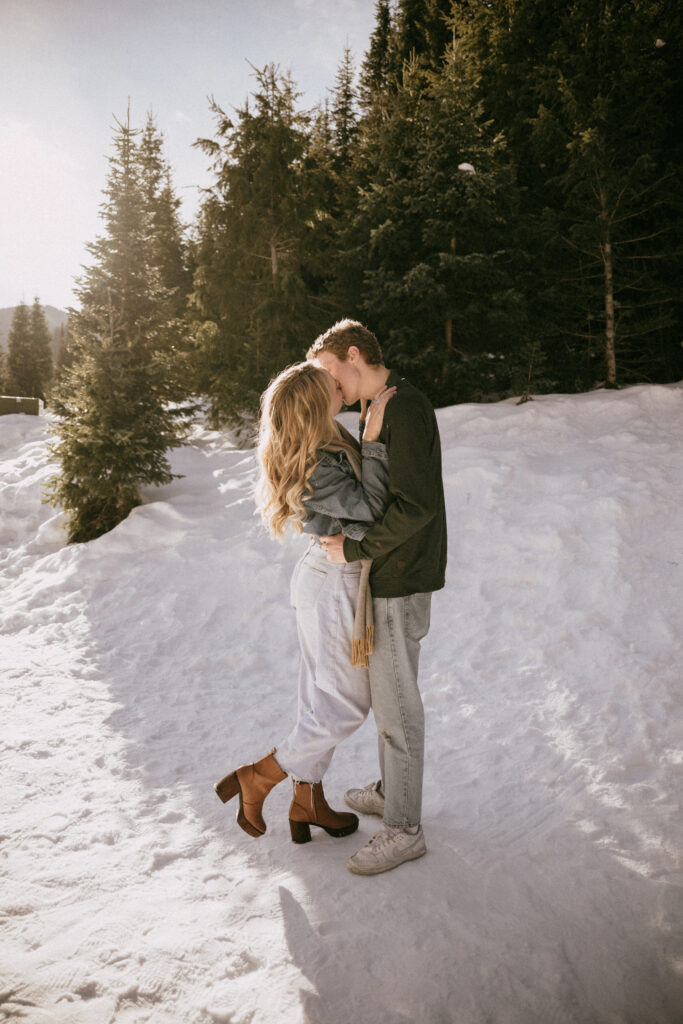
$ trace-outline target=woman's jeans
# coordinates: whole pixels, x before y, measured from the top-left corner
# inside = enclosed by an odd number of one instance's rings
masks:
[[[420,643],[429,630],[430,619],[431,593],[421,593],[405,597],[375,598],[372,603],[375,621],[374,649],[369,658],[370,683],[373,712],[378,732],[378,748],[382,785],[385,796],[384,823],[391,827],[408,827],[420,824],[424,754],[424,715],[422,701],[417,683]]]
[[[359,727],[367,717],[370,705],[369,670],[350,666],[354,615],[357,604],[361,562],[337,565],[330,563],[317,543],[313,542],[294,568],[291,585],[291,603],[295,609],[301,654],[298,696],[297,722],[289,735],[276,749],[276,758],[282,769],[298,781],[315,782],[321,780],[330,763],[336,745]]]

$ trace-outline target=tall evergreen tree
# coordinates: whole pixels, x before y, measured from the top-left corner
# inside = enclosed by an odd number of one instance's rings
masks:
[[[564,137],[564,151],[554,167],[558,175],[550,184],[559,188],[563,202],[561,223],[565,239],[574,256],[570,290],[582,322],[568,325],[572,335],[588,343],[594,339],[587,326],[594,325],[604,360],[604,380],[612,386],[621,378],[640,379],[648,360],[639,359],[643,343],[673,323],[661,274],[661,263],[674,255],[671,194],[680,180],[680,168],[670,167],[665,157],[666,133],[662,133],[661,114],[669,84],[662,70],[656,39],[661,24],[662,4],[625,5],[607,0],[598,7],[584,0],[576,0],[561,21],[555,45],[546,58],[546,76],[557,77],[558,85],[533,123],[543,142],[548,132]]]
[[[393,39],[394,64],[397,71],[403,64],[415,59],[424,66],[436,70],[441,64],[447,45],[451,38],[451,33],[448,26],[452,5],[451,0],[399,0],[396,15],[396,29]]]
[[[50,333],[47,323],[44,310],[41,305],[38,298],[35,298],[31,309],[30,320],[33,357],[38,387],[37,396],[44,400],[49,387],[53,372],[53,359]]]
[[[308,171],[310,114],[297,110],[295,84],[273,64],[255,72],[257,88],[232,121],[214,100],[211,107],[217,119],[217,140],[199,140],[197,144],[213,158],[216,181],[206,196],[199,218],[194,291],[192,301],[197,324],[195,361],[198,389],[209,396],[211,414],[217,423],[257,407],[258,397],[274,372],[302,355],[321,318],[307,279],[307,242],[315,230],[316,198]]]
[[[157,269],[162,287],[176,314],[180,316],[184,315],[191,286],[191,280],[187,265],[186,248],[180,216],[181,201],[174,193],[171,177],[171,168],[163,153],[163,134],[159,131],[154,117],[150,111],[136,151],[147,218],[146,222],[149,234],[148,243],[153,263]]]
[[[545,349],[561,387],[582,389],[601,382],[656,377],[674,380],[683,370],[679,337],[680,310],[672,284],[681,260],[674,243],[675,227],[680,218],[681,117],[680,88],[681,10],[672,0],[639,0],[629,4],[608,0],[596,5],[586,0],[517,0],[513,3],[474,5],[461,0],[454,5],[454,29],[480,63],[485,108],[498,129],[504,129],[525,197],[526,245],[535,265],[527,296],[530,319],[545,335]]]
[[[17,306],[13,318],[8,340],[8,371],[12,388],[16,393],[45,400],[52,374],[52,358],[49,332],[43,310],[37,297],[30,310],[23,301]]]
[[[349,213],[342,236],[347,293],[360,296],[360,314],[381,336],[387,357],[418,380],[435,402],[470,396],[473,388],[497,390],[499,382],[490,383],[496,357],[513,349],[525,326],[524,302],[515,281],[518,247],[513,230],[504,231],[505,221],[514,224],[516,193],[503,142],[485,121],[477,95],[476,74],[469,69],[458,47],[449,45],[439,68],[433,71],[415,55],[404,67],[400,81],[379,99],[384,108],[381,116],[372,108],[362,122],[357,164],[367,179],[359,178],[359,201]]]
[[[378,106],[378,99],[388,88],[392,70],[391,44],[393,28],[392,13],[389,0],[376,0],[375,11],[375,25],[361,69],[360,80],[360,103],[367,109]]]
[[[31,348],[30,310],[23,300],[15,307],[8,337],[8,346],[7,367],[9,379],[9,389],[21,395],[33,396],[35,378]]]
[[[169,383],[164,358],[169,333],[177,330],[174,295],[162,280],[136,140],[139,133],[131,127],[129,115],[125,124],[117,122],[101,213],[106,232],[87,247],[94,261],[82,277],[77,293],[82,305],[70,315],[75,361],[56,389],[54,405],[59,418],[55,451],[61,463],[61,473],[52,481],[51,498],[69,512],[70,541],[87,541],[115,527],[140,501],[140,486],[166,483],[172,479],[166,450],[183,442],[179,422],[184,410],[167,406],[176,391]]]
[[[350,48],[346,46],[344,50],[343,58],[338,67],[333,95],[332,109],[334,129],[334,140],[338,168],[346,168],[350,162],[353,145],[356,139],[358,131],[357,97],[354,85],[355,72]]]

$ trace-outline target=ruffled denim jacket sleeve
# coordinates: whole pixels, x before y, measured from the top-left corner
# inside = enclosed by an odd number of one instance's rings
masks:
[[[306,517],[302,524],[305,532],[318,536],[342,534],[355,540],[362,540],[372,523],[382,518],[389,500],[388,477],[388,464],[385,444],[378,442],[362,442],[362,481],[358,480],[344,452],[319,451],[319,460],[309,480],[314,492],[304,496],[303,503],[306,510]]]

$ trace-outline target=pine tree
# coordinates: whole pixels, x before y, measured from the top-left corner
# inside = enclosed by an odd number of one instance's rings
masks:
[[[370,43],[361,68],[360,81],[360,101],[364,108],[368,109],[378,105],[379,98],[388,88],[392,70],[392,59],[390,55],[390,48],[393,30],[391,9],[389,0],[376,0],[375,11],[375,27],[370,39]]]
[[[349,165],[353,146],[358,134],[357,98],[354,84],[355,74],[351,49],[347,46],[344,50],[343,58],[338,67],[333,95],[332,111],[334,128],[334,142],[337,159],[337,168],[341,170]]]
[[[150,268],[157,280],[159,289],[158,299],[167,312],[166,325],[158,344],[157,359],[163,367],[169,398],[182,402],[187,398],[188,390],[189,335],[185,317],[191,286],[191,275],[188,265],[188,251],[179,214],[181,204],[173,189],[170,166],[163,153],[163,136],[157,127],[153,114],[149,113],[136,150],[136,160],[139,173],[145,214],[145,247]]]
[[[258,87],[232,121],[214,100],[218,140],[199,140],[198,145],[213,158],[216,181],[202,205],[197,231],[195,282],[192,302],[196,325],[195,367],[198,390],[209,397],[212,420],[218,424],[258,407],[258,398],[271,376],[287,363],[300,358],[319,326],[320,311],[310,290],[306,248],[315,230],[317,201],[308,159],[310,114],[296,110],[297,93],[293,82],[273,65],[254,71]]]
[[[397,71],[404,64],[416,59],[422,66],[435,70],[439,68],[451,37],[448,25],[452,5],[450,0],[399,0],[396,16],[396,30],[393,40],[394,61]]]
[[[570,287],[583,322],[570,325],[571,334],[585,343],[593,341],[584,324],[593,324],[601,340],[606,384],[614,387],[621,378],[640,379],[649,360],[641,358],[642,347],[654,335],[674,325],[659,267],[674,256],[671,195],[680,179],[680,168],[670,167],[666,159],[667,135],[662,129],[661,109],[665,106],[669,84],[663,72],[656,42],[663,4],[654,2],[637,6],[606,2],[598,8],[584,0],[577,0],[562,20],[555,46],[546,59],[560,84],[539,119],[543,136],[549,125],[565,142],[555,181],[564,201],[561,224],[564,237],[574,256]]]
[[[30,320],[31,338],[34,368],[36,375],[36,395],[44,401],[52,378],[53,368],[53,360],[50,333],[42,306],[36,297],[31,309]]]
[[[191,280],[186,261],[186,248],[179,214],[181,203],[174,193],[171,178],[171,168],[163,153],[163,135],[159,130],[153,115],[149,112],[137,151],[137,156],[147,217],[147,225],[149,233],[148,243],[154,265],[158,270],[160,281],[177,316],[184,315],[191,286]]]
[[[21,301],[15,308],[8,337],[8,348],[7,367],[9,379],[9,389],[20,395],[32,397],[35,379],[31,349],[30,311],[25,302]]]
[[[118,122],[101,212],[106,232],[88,247],[94,260],[81,279],[77,292],[82,306],[70,315],[75,362],[55,390],[54,405],[58,418],[56,450],[62,469],[51,485],[51,498],[69,512],[69,541],[88,541],[115,527],[141,501],[140,486],[165,484],[173,478],[165,452],[183,442],[179,421],[185,410],[167,405],[176,392],[167,377],[164,359],[168,333],[176,330],[174,295],[162,280],[136,140],[139,133],[131,127],[129,114],[125,124]]]
[[[477,79],[457,46],[449,45],[439,68],[433,71],[415,55],[404,66],[401,80],[379,98],[383,111],[371,108],[362,122],[356,164],[359,169],[359,199],[348,213],[342,239],[341,280],[360,307],[360,316],[378,332],[388,361],[410,373],[436,402],[450,401],[501,388],[494,372],[501,354],[512,349],[525,328],[524,301],[515,281],[518,246],[514,232],[516,193],[502,137],[496,137],[485,120],[477,95]]]
[[[23,301],[16,308],[13,317],[8,340],[8,370],[11,389],[18,394],[45,400],[52,373],[52,360],[49,333],[43,310],[37,297],[30,311]]]
[[[552,375],[562,389],[580,389],[620,379],[677,379],[683,370],[679,340],[680,306],[674,280],[680,272],[680,256],[674,241],[679,209],[681,155],[680,50],[683,18],[679,6],[667,0],[639,0],[635,3],[546,0],[517,0],[513,3],[473,5],[461,0],[454,7],[454,30],[476,56],[482,73],[481,93],[488,116],[505,133],[525,202],[524,244],[534,267],[526,286],[528,315],[542,341]]]

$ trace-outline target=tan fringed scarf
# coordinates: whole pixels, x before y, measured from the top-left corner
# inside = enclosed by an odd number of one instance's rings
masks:
[[[369,667],[368,655],[372,653],[374,638],[374,622],[370,581],[371,559],[362,559],[358,598],[354,622],[350,663],[354,667]],[[358,480],[362,480],[362,461],[355,438],[339,423],[341,440],[330,442],[323,446],[325,451],[344,451]]]

